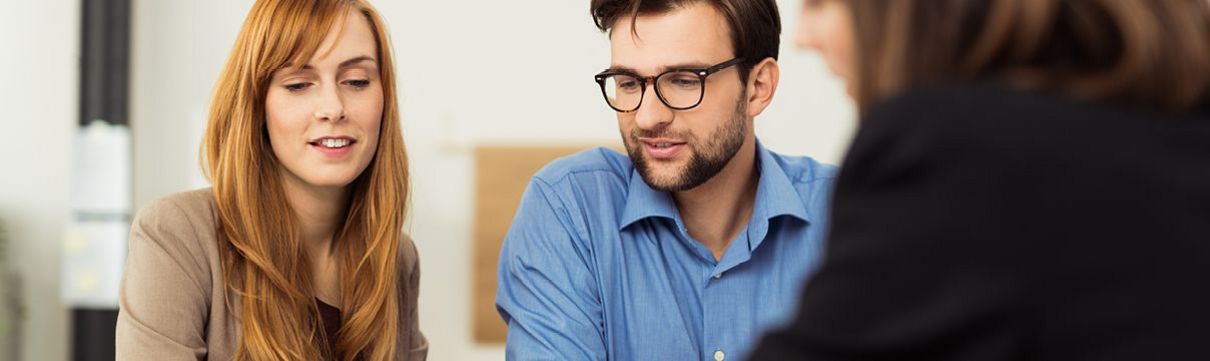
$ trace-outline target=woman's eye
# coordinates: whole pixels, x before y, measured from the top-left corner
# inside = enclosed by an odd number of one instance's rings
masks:
[[[345,83],[352,86],[356,88],[365,88],[369,86],[370,84],[370,80],[366,79],[356,79],[354,80],[349,80],[345,81]]]
[[[293,92],[301,91],[310,86],[310,83],[291,83],[293,84],[289,84],[285,85],[285,87],[288,91]]]

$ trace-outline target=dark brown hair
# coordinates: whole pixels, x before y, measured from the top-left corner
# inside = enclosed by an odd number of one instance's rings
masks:
[[[699,2],[709,4],[728,20],[734,56],[745,58],[740,64],[742,80],[746,82],[748,74],[754,65],[767,58],[778,59],[779,41],[781,29],[780,17],[776,3],[772,0],[592,0],[590,11],[596,25],[603,32],[609,32],[620,18],[627,17],[633,22],[638,15],[662,14],[680,7]]]
[[[848,0],[853,9],[856,43],[854,58],[857,76],[857,100],[861,108],[911,86],[938,81],[980,78],[995,78],[1017,86],[1057,91],[1076,98],[1124,103],[1149,109],[1177,111],[1193,107],[1210,87],[1210,0]]]

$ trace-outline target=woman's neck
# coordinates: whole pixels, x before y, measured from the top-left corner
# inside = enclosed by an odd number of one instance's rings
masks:
[[[283,186],[285,195],[298,220],[298,225],[300,229],[300,236],[304,246],[313,256],[326,255],[331,247],[337,229],[344,217],[349,199],[346,187],[317,187],[306,184],[302,180],[292,176],[287,176]]]
[[[309,259],[315,296],[323,302],[336,307],[341,307],[342,302],[340,292],[339,264],[335,254],[334,239],[348,206],[349,196],[346,187],[314,187],[291,175],[287,175],[283,185],[286,197],[298,218],[301,241]]]

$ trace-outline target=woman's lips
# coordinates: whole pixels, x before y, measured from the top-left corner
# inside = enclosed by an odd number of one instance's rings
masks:
[[[354,140],[347,138],[322,138],[308,143],[311,147],[319,152],[326,157],[333,158],[339,158],[348,156],[351,152],[352,148],[357,142]]]

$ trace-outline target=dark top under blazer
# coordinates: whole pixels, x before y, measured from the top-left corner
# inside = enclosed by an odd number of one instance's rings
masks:
[[[912,90],[869,110],[841,170],[834,200],[832,229],[823,267],[807,284],[797,317],[790,326],[765,337],[753,357],[763,360],[1210,360],[1210,114],[1205,107],[1183,114],[1162,114],[1081,102],[1038,92],[1018,91],[991,84],[956,84]]]

